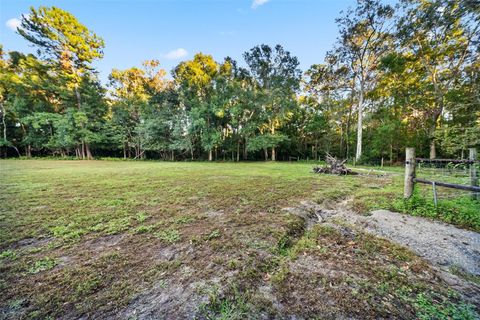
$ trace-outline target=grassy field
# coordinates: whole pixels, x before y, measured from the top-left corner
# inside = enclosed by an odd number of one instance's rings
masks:
[[[305,318],[355,317],[362,318],[394,317],[407,319],[412,317],[465,318],[474,317],[473,306],[463,303],[455,292],[439,279],[426,263],[405,249],[347,226],[337,229],[319,225],[307,231],[301,219],[286,212],[283,208],[297,205],[302,200],[334,203],[353,196],[352,209],[362,215],[372,208],[394,208],[445,220],[477,231],[480,227],[477,208],[467,204],[463,207],[453,206],[433,212],[428,203],[406,203],[400,200],[403,186],[401,169],[395,169],[387,176],[366,175],[342,177],[310,174],[312,163],[180,163],[108,161],[1,160],[0,227],[0,318],[140,318],[156,315],[172,318],[226,319],[273,318],[290,315]]]

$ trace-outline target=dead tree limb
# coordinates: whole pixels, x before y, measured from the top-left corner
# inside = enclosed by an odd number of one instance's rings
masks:
[[[314,173],[320,173],[340,175],[356,175],[357,173],[349,169],[345,166],[347,159],[342,160],[338,160],[336,157],[332,156],[328,153],[326,155],[326,165],[322,167],[318,166],[314,167],[313,170]]]

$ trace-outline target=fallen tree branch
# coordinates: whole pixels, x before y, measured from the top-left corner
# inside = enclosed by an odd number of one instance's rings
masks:
[[[342,160],[339,160],[335,157],[334,157],[327,153],[326,156],[326,165],[322,167],[318,166],[313,168],[313,173],[317,173],[318,174],[322,173],[326,174],[345,175],[356,175],[359,174],[349,169],[345,166],[345,164],[347,160],[346,159]]]

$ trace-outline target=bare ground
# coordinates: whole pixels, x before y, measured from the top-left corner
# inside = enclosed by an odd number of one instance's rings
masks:
[[[326,202],[321,205],[308,201],[301,202],[298,207],[284,209],[289,212],[295,214],[306,220],[309,227],[319,223],[329,225],[341,229],[345,225],[389,240],[407,248],[428,262],[437,272],[440,277],[451,287],[461,293],[466,300],[478,305],[480,300],[480,286],[477,281],[469,281],[480,275],[480,234],[474,231],[461,229],[449,224],[420,217],[411,216],[386,210],[379,210],[373,211],[366,215],[357,214],[350,209],[351,197],[336,203]]]

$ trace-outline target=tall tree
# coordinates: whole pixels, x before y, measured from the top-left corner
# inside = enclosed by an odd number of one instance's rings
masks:
[[[380,0],[358,0],[357,5],[355,9],[349,9],[337,22],[340,28],[340,34],[336,49],[330,55],[338,56],[338,61],[348,67],[350,72],[348,74],[351,78],[354,84],[355,102],[357,109],[357,145],[355,158],[359,161],[362,154],[362,138],[365,101],[367,92],[372,89],[376,81],[376,68],[381,58],[387,51],[390,47],[391,31],[391,18],[394,12],[393,8],[389,5],[382,4]]]
[[[9,88],[9,84],[11,81],[11,73],[8,69],[8,63],[4,57],[3,46],[0,45],[0,111],[2,130],[2,138],[0,141],[0,151],[5,148],[5,158],[7,155],[7,148],[9,144],[7,137],[6,114],[5,100],[8,93]]]
[[[220,65],[214,60],[212,56],[199,53],[191,60],[180,63],[174,70],[174,77],[181,91],[181,100],[189,115],[191,122],[189,129],[190,136],[194,139],[198,136],[202,148],[208,152],[208,160],[213,161],[213,150],[221,143],[221,128],[219,125],[222,114],[220,108],[215,102],[215,82],[220,70]]]
[[[112,111],[112,119],[117,137],[120,141],[123,151],[125,157],[130,154],[130,149],[133,148],[135,152],[135,158],[143,157],[145,150],[143,147],[145,141],[142,140],[142,134],[150,134],[150,131],[144,131],[148,124],[152,129],[154,125],[146,120],[149,118],[150,107],[152,97],[165,90],[168,84],[164,78],[166,74],[165,70],[161,69],[157,60],[148,60],[143,63],[143,68],[134,67],[124,70],[113,69],[109,77],[113,100]]]
[[[462,79],[470,79],[465,76],[469,65],[473,65],[478,58],[478,48],[480,33],[480,24],[477,6],[472,5],[473,1],[445,0],[426,1],[416,0],[403,0],[405,14],[400,21],[398,35],[403,50],[402,54],[408,60],[408,69],[420,79],[425,85],[425,90],[421,93],[424,98],[423,108],[418,111],[425,115],[425,122],[429,127],[428,132],[430,139],[430,158],[435,158],[437,154],[435,136],[436,131],[442,124],[443,116],[448,109],[449,104],[457,103],[449,99],[452,92],[462,85]]]
[[[257,98],[266,122],[259,127],[261,135],[254,141],[265,150],[265,159],[268,160],[267,148],[271,148],[271,160],[276,161],[276,148],[281,141],[285,139],[284,135],[278,133],[276,130],[289,114],[296,107],[296,95],[299,89],[301,73],[298,59],[287,51],[280,45],[277,45],[273,48],[265,44],[255,47],[244,53],[244,58],[249,68],[251,74],[257,85]]]
[[[103,53],[104,41],[77,20],[75,16],[68,12],[56,7],[39,7],[38,10],[32,7],[28,15],[22,15],[21,25],[17,30],[20,35],[37,47],[39,53],[48,60],[54,69],[65,81],[65,89],[74,93],[78,110],[82,111],[82,100],[80,87],[84,77],[89,77],[89,73],[93,70],[91,64],[94,60],[102,57]],[[78,151],[82,158],[92,159],[92,155],[88,142],[82,141]]]

